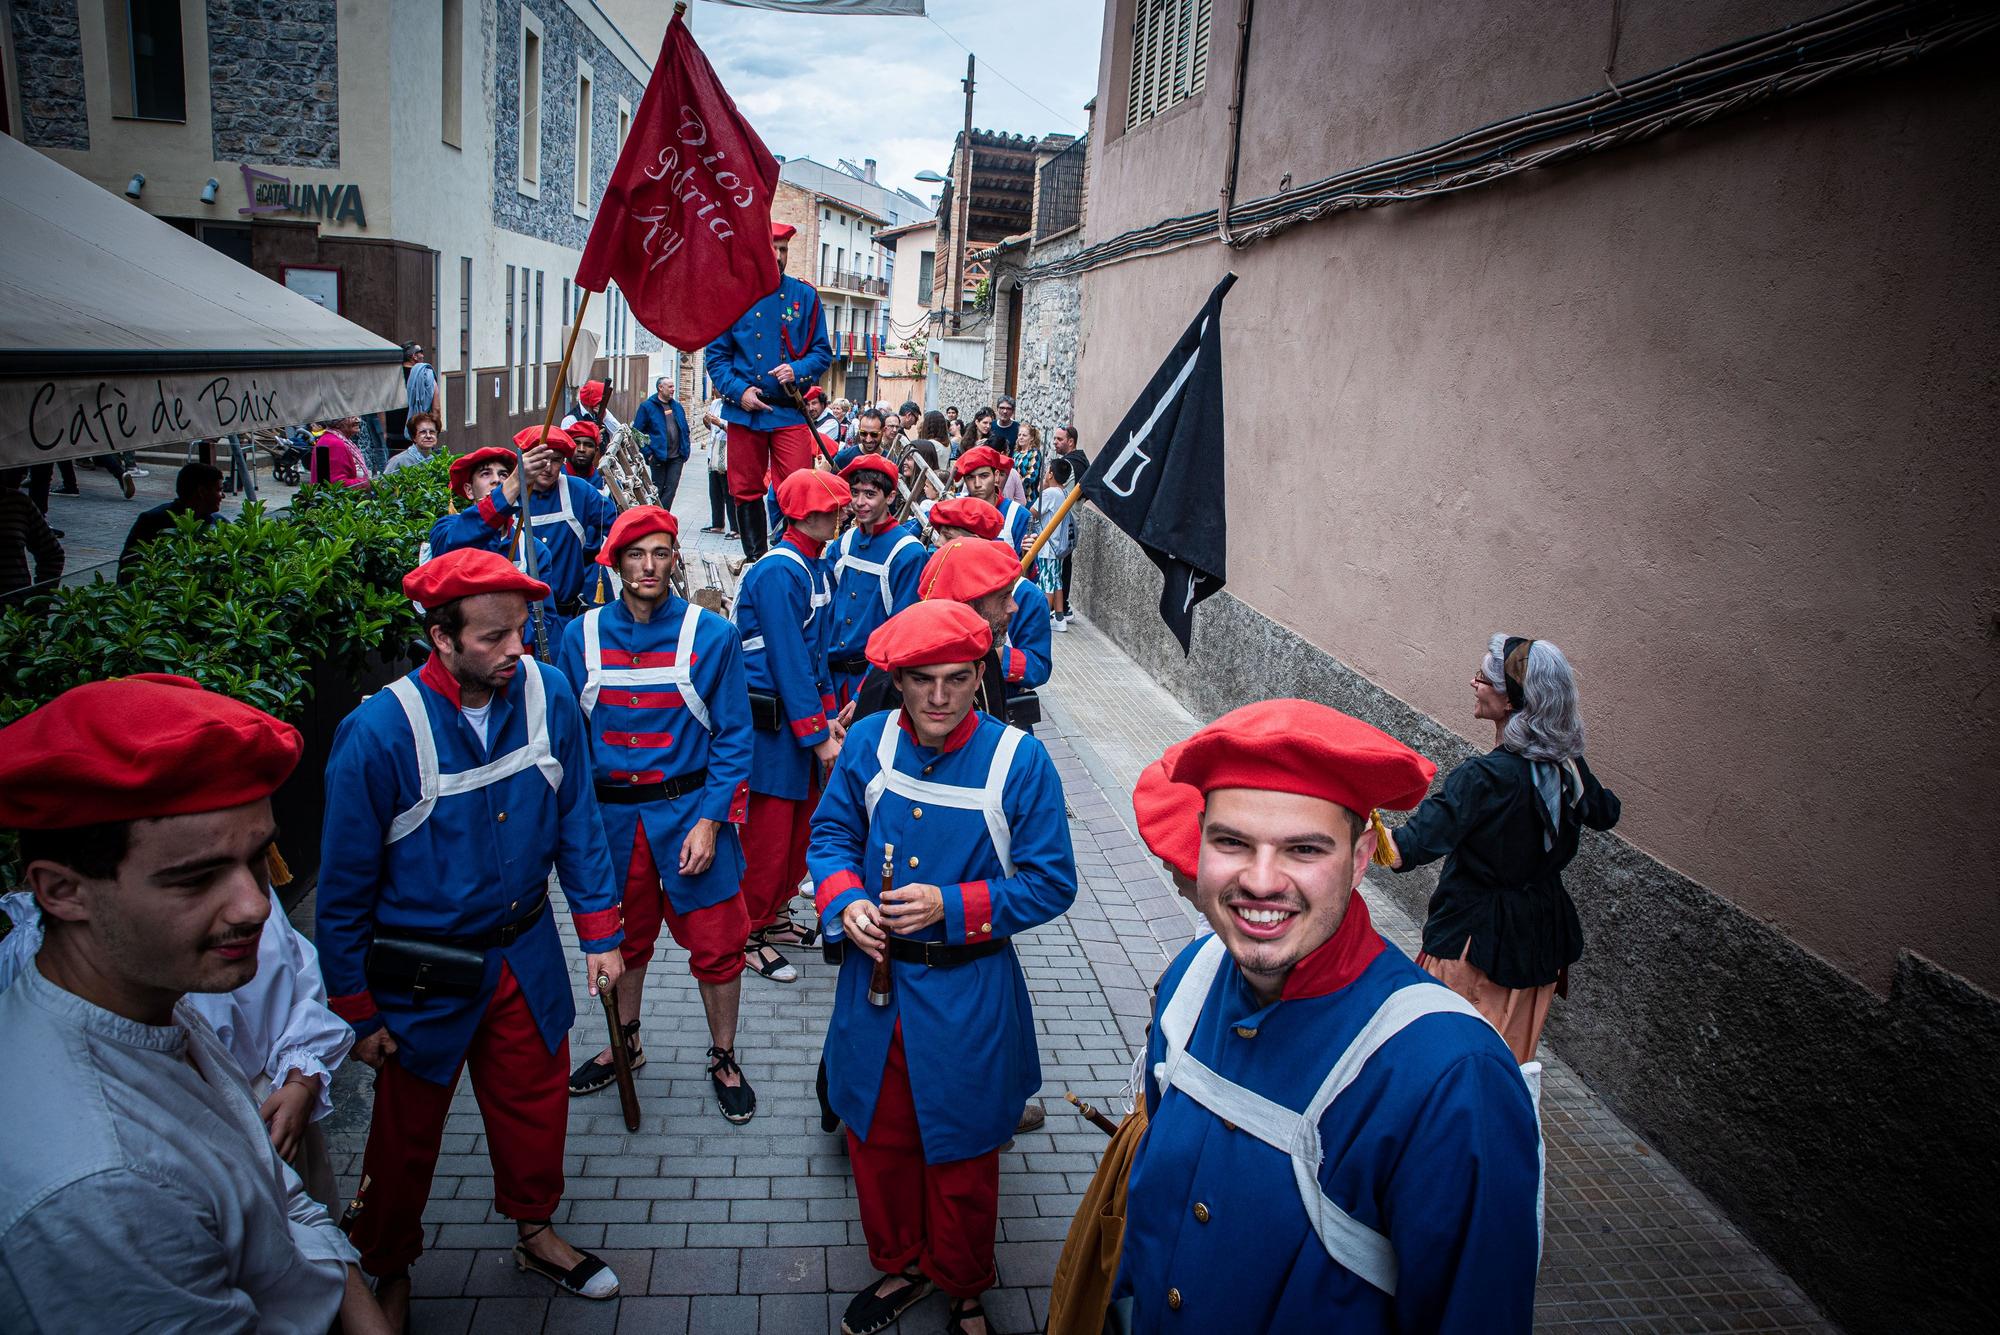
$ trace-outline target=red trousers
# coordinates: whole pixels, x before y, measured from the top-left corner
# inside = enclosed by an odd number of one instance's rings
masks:
[[[623,891],[624,941],[619,950],[626,968],[643,968],[650,962],[663,923],[690,956],[690,973],[700,983],[723,984],[739,976],[745,967],[743,948],[750,929],[741,892],[721,902],[683,914],[675,910],[663,886],[643,824],[637,826],[635,844]]]
[[[751,792],[742,837],[745,861],[742,895],[751,931],[770,926],[797,891],[806,873],[806,854],[810,832],[810,821],[818,799],[817,764],[810,791],[805,799],[786,799]]]
[[[563,1159],[568,1117],[568,1039],[553,1054],[547,1049],[514,974],[504,964],[498,985],[466,1057],[489,1145],[498,1211],[517,1220],[546,1220],[560,1203],[564,1186]],[[391,1057],[376,1077],[372,1120],[363,1160],[362,1208],[351,1235],[366,1273],[379,1276],[406,1270],[422,1253],[424,1214],[455,1083],[440,1086],[406,1073]]]
[[[914,1265],[953,1298],[978,1296],[997,1280],[994,1260],[999,1178],[997,1150],[966,1160],[931,1165],[925,1162],[899,1024],[889,1049],[881,1087],[867,1141],[848,1131],[850,1157],[870,1263],[886,1274],[904,1273]]]
[[[731,496],[739,501],[761,500],[769,488],[798,470],[811,468],[817,451],[814,442],[815,433],[803,423],[763,432],[731,422],[727,427],[728,483]]]

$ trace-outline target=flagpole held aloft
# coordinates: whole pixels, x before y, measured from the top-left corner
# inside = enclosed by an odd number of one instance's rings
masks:
[[[1022,556],[1021,572],[1025,577],[1031,571],[1040,550],[1068,515],[1071,509],[1083,495],[1083,484],[1079,481],[1070,490],[1055,513],[1045,522]]]

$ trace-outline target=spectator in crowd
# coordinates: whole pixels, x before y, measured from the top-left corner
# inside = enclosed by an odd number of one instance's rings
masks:
[[[140,548],[174,527],[176,518],[183,514],[194,514],[207,526],[218,522],[223,493],[223,478],[220,470],[211,464],[192,462],[183,466],[176,475],[176,499],[141,512],[129,531],[118,559],[118,581],[128,584],[136,570]]]
[[[435,411],[437,407],[438,379],[434,368],[421,345],[413,342],[405,346],[405,358],[407,405],[407,414]]]
[[[960,413],[957,405],[948,405],[944,410],[944,415],[949,423],[955,425],[959,423],[960,419]]]
[[[963,449],[969,449],[984,444],[991,444],[991,435],[995,420],[995,411],[989,407],[982,407],[973,416],[971,433],[963,438]]]
[[[76,496],[81,494],[73,459],[64,459],[56,462],[33,465],[30,470],[29,493],[39,512],[47,515],[52,486],[57,469],[61,471],[62,485],[54,490],[54,494]]]
[[[183,678],[150,674],[77,686],[0,732],[0,825],[20,831],[24,882],[40,911],[44,934],[34,958],[0,997],[0,1125],[34,1133],[33,1151],[8,1154],[0,1190],[0,1330],[312,1331],[389,1331],[358,1267],[354,1248],[271,1148],[273,1137],[229,1048],[188,994],[226,994],[257,980],[272,904],[267,877],[276,830],[270,797],[298,764],[303,740],[293,727]]]
[[[560,424],[566,429],[574,421],[588,418],[597,422],[608,437],[624,425],[610,409],[610,391],[607,382],[599,380],[587,380],[578,387],[570,408]]]
[[[388,461],[383,470],[384,476],[426,461],[436,456],[441,444],[441,423],[436,413],[429,410],[420,410],[410,414],[406,420],[411,444]]]
[[[1472,680],[1474,717],[1494,724],[1495,749],[1460,764],[1392,837],[1392,869],[1400,872],[1444,857],[1445,864],[1431,899],[1417,964],[1467,1000],[1498,1030],[1519,1063],[1532,1061],[1553,997],[1566,990],[1566,970],[1582,955],[1582,928],[1560,872],[1575,857],[1582,827],[1609,831],[1622,814],[1619,799],[1599,783],[1583,759],[1585,732],[1570,664],[1554,642],[1495,634]]]
[[[1016,445],[1021,425],[1014,417],[1016,406],[1014,399],[1008,396],[1002,396],[996,401],[993,420],[989,425],[985,442],[1011,454]]]
[[[384,412],[384,425],[387,438],[400,443],[408,438],[407,419],[415,409],[414,394],[416,368],[424,363],[422,346],[413,341],[402,344],[402,373],[405,383],[405,403]]]
[[[51,585],[61,577],[65,554],[57,535],[33,501],[20,490],[29,475],[26,468],[0,469],[0,598],[34,586]],[[33,577],[29,573],[28,556],[32,553],[34,560]]]
[[[854,406],[847,398],[836,398],[816,417],[815,428],[838,447],[851,443],[854,430],[850,415]]]
[[[335,483],[350,488],[371,486],[372,477],[367,463],[353,441],[360,431],[359,417],[350,417],[323,424],[313,431],[309,462],[308,481],[315,484]]]
[[[727,424],[722,415],[723,399],[716,393],[704,409],[703,420],[707,433],[709,459],[707,469],[711,523],[701,530],[706,533],[724,535],[728,540],[739,537],[732,525],[734,509],[728,490]]]
[[[1063,587],[1063,570],[1074,543],[1075,518],[1073,513],[1066,514],[1049,534],[1036,558],[1036,582],[1049,599],[1052,627],[1057,632],[1067,632],[1070,615]],[[1066,458],[1058,457],[1050,461],[1036,507],[1037,530],[1048,530],[1072,484],[1071,466]]]
[[[844,475],[847,467],[863,454],[882,454],[885,448],[885,421],[878,409],[868,408],[858,415],[854,424],[851,443],[842,448],[835,457],[834,469]]]
[[[1052,448],[1056,457],[1067,460],[1071,469],[1071,486],[1081,482],[1091,466],[1090,458],[1080,447],[1075,424],[1065,424],[1054,431]],[[1071,596],[1075,517],[1073,511],[1070,520],[1072,531],[1069,549],[1061,558],[1061,592],[1065,623],[1073,613]]]
[[[901,433],[906,436],[913,436],[917,431],[923,416],[923,411],[915,401],[905,401],[898,410]]]
[[[389,455],[388,438],[385,431],[381,414],[369,413],[353,419],[354,430],[347,436],[365,461],[371,477],[379,477],[386,467]]]
[[[659,497],[657,504],[662,508],[671,511],[685,463],[691,452],[691,442],[685,410],[677,398],[672,377],[662,376],[656,379],[653,395],[644,400],[636,411],[632,425],[645,439],[644,453]]]

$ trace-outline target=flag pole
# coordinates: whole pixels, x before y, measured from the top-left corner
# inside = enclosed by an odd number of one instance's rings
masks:
[[[1022,576],[1026,577],[1031,570],[1041,548],[1065,519],[1071,509],[1083,495],[1083,485],[1079,481],[1072,488],[1056,511],[1037,534],[1023,555],[1021,565]]]
[[[579,288],[580,298],[565,344],[560,368],[552,386],[536,448],[546,446],[556,411],[564,392],[567,373],[578,335],[592,292],[587,288]],[[516,475],[520,480],[523,570],[530,579],[538,579],[532,527],[531,500],[532,492],[525,470],[525,452],[516,439]],[[543,600],[537,600],[530,606],[538,650],[546,651]]]

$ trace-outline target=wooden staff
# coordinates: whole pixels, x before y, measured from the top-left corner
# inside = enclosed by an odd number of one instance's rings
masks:
[[[1117,1133],[1119,1126],[1088,1103],[1079,1098],[1074,1092],[1066,1091],[1064,1096],[1067,1101],[1076,1107],[1080,1114],[1109,1136]]]
[[[600,973],[597,981],[598,993],[608,1024],[614,1071],[625,1124],[629,1132],[636,1132],[640,1127],[641,1114],[628,1051],[619,1020],[616,1002],[608,975]]]
[[[560,368],[554,380],[537,444],[538,448],[545,446],[564,390],[567,373],[583,317],[592,294],[588,288],[580,288],[580,298],[572,325],[566,339]],[[523,530],[523,571],[531,579],[537,578],[531,508],[532,489],[525,472],[525,451],[516,441],[516,474],[520,484],[521,525]],[[553,661],[554,653],[545,636],[543,601],[537,600],[530,603],[538,654],[545,661]],[[637,1117],[634,1110],[628,1117]]]
[[[890,963],[887,940],[885,939],[882,956],[873,963],[867,998],[870,1004],[877,1007],[887,1007],[893,999],[893,974]],[[884,897],[893,887],[894,844],[885,844],[884,859],[881,875],[881,890]],[[884,928],[886,938],[888,929]]]

